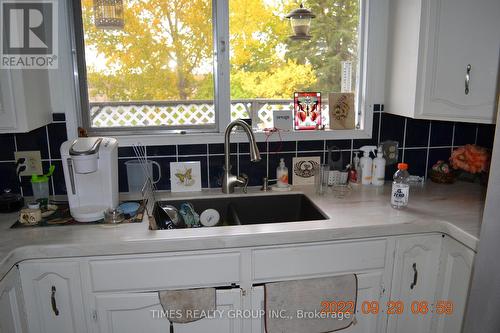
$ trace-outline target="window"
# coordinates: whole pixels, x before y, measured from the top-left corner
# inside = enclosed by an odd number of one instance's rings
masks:
[[[328,125],[328,92],[355,92],[357,79],[359,12],[359,0],[334,0],[330,1],[310,0],[304,3],[316,16],[312,21],[309,40],[295,40],[290,38],[291,32],[289,20],[285,18],[286,14],[297,8],[298,2],[277,0],[229,0],[229,19],[231,82],[230,87],[232,108],[244,105],[249,110],[248,115],[252,115],[256,128],[272,128],[272,111],[278,109],[292,109],[294,92],[303,91],[321,92],[323,97],[323,117]],[[233,118],[237,113],[233,112]]]
[[[290,38],[291,30],[286,14],[297,7],[298,3],[291,0],[114,0],[81,0],[80,6],[74,9],[78,55],[80,87],[84,124],[91,132],[124,133],[159,130],[222,132],[229,120],[237,118],[252,118],[256,129],[272,128],[272,111],[278,109],[292,109],[294,91],[317,91],[322,93],[324,122],[328,123],[328,92],[353,92],[356,96],[356,109],[360,110],[362,35],[363,0],[308,0],[303,4],[317,16],[311,22],[310,40],[294,40]],[[96,16],[108,12],[122,20],[114,26],[103,27],[98,24]],[[107,4],[105,10],[96,6],[99,1]]]

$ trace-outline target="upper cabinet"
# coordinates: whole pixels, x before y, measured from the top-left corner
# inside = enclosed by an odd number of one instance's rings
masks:
[[[494,123],[498,89],[500,33],[500,0],[390,0],[390,13],[387,67],[388,71],[385,110],[390,113],[415,118],[484,123]]]
[[[48,70],[38,69],[33,69],[25,70],[17,69],[13,70],[1,69],[0,72],[0,133],[27,132],[50,123],[52,120],[52,108],[50,95]]]

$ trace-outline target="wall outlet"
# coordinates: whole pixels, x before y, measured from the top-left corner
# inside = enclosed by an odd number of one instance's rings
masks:
[[[41,175],[43,174],[42,164],[40,151],[15,151],[15,157],[16,163],[19,159],[23,158],[25,159],[23,163],[19,164],[26,166],[26,169],[20,173],[20,176],[31,176],[32,174]]]

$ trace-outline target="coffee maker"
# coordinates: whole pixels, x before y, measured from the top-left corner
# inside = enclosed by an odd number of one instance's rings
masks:
[[[77,222],[90,222],[100,220],[104,218],[104,213],[108,208],[115,209],[118,205],[118,144],[116,139],[107,137],[88,137],[64,142],[60,148],[70,210],[71,215]]]

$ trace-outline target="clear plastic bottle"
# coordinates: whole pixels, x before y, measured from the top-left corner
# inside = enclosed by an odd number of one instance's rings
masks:
[[[407,170],[409,165],[405,163],[398,163],[398,170],[394,175],[394,180],[392,184],[391,199],[391,206],[396,209],[400,209],[404,208],[408,205],[409,191],[409,185],[408,181],[410,176]]]

